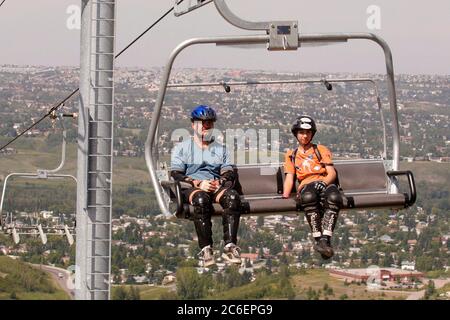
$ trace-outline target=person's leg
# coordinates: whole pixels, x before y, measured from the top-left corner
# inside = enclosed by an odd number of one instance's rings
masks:
[[[325,198],[324,201],[324,216],[322,222],[323,235],[326,237],[328,245],[331,247],[331,238],[336,225],[339,214],[339,210],[341,209],[343,202],[342,197],[336,185],[332,184],[327,187],[324,193]]]
[[[319,240],[322,235],[322,225],[320,209],[320,197],[314,187],[314,183],[310,183],[303,187],[302,191],[297,195],[297,202],[300,208],[304,210],[306,218],[310,227],[313,236],[316,241]]]
[[[236,190],[232,189],[226,189],[217,196],[215,200],[221,205],[224,210],[222,216],[223,230],[223,234],[225,245],[232,243],[237,244],[237,234],[238,230],[241,211],[240,212],[241,203],[240,196]]]
[[[323,259],[327,259],[331,258],[334,253],[331,248],[327,244],[327,239],[323,236],[322,223],[322,218],[324,215],[323,211],[321,207],[321,203],[320,195],[315,188],[315,182],[308,184],[304,187],[299,195],[297,195],[297,201],[299,201],[299,207],[305,211],[305,215],[310,226],[313,236],[315,240],[314,249],[321,254]]]
[[[213,243],[212,236],[212,228],[211,217],[213,210],[211,197],[208,193],[196,188],[194,188],[183,191],[184,200],[188,202],[194,206],[193,219],[198,239],[198,243],[201,250],[199,255],[202,261],[203,267],[209,267],[215,264],[213,251],[212,247]]]
[[[198,238],[200,250],[209,245],[211,248],[213,243],[212,238],[212,228],[211,217],[213,209],[212,204],[212,200],[209,194],[197,188],[193,188],[189,189],[183,190],[183,194],[184,200],[194,206],[194,211],[192,216]]]
[[[223,258],[232,263],[241,263],[240,250],[237,246],[237,235],[239,226],[241,210],[241,205],[240,196],[236,190],[232,189],[226,189],[224,190],[219,190],[216,194],[215,201],[219,203],[224,210],[222,217],[223,229],[224,251]]]

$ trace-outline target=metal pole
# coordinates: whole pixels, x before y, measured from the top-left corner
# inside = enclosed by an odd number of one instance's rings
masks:
[[[78,276],[77,281],[76,299],[87,300],[106,300],[110,298],[111,242],[111,206],[113,135],[113,100],[114,92],[113,88],[115,37],[115,0],[82,0],[81,62],[80,79],[80,98],[78,148],[78,177],[79,181],[77,193],[77,235],[76,260]]]
[[[75,300],[86,300],[88,296],[86,285],[86,226],[87,220],[86,199],[87,195],[85,190],[87,183],[87,176],[86,172],[87,166],[87,135],[86,118],[88,114],[87,107],[89,104],[89,73],[90,57],[89,53],[90,45],[90,26],[91,6],[89,0],[81,0],[81,28],[80,67],[80,91],[78,127],[78,133],[77,140],[78,144],[77,163],[77,178],[78,182],[77,187],[76,224],[76,232],[77,236],[76,243],[75,295]]]

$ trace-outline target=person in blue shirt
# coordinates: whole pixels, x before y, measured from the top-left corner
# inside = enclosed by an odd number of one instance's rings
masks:
[[[191,113],[191,125],[194,132],[193,136],[176,145],[172,152],[170,172],[172,178],[183,183],[187,188],[182,189],[183,200],[194,206],[193,219],[201,251],[200,255],[204,268],[215,264],[213,248],[211,216],[214,210],[213,203],[219,203],[224,210],[222,217],[223,227],[223,238],[225,245],[222,257],[229,263],[241,264],[240,249],[237,245],[237,234],[239,225],[241,204],[239,193],[234,189],[237,181],[237,172],[224,145],[217,142],[212,135],[215,122],[217,118],[216,112],[208,106],[199,105]]]

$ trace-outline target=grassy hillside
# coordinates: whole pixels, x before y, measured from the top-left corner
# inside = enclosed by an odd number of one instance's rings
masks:
[[[292,285],[296,294],[296,299],[300,299],[341,300],[345,299],[352,300],[378,300],[380,299],[387,300],[403,299],[407,296],[400,293],[393,293],[367,290],[367,287],[363,284],[347,284],[343,281],[329,275],[328,271],[323,269],[309,269],[303,274],[294,275],[291,280]]]
[[[13,147],[18,148],[18,153],[13,155],[0,155],[0,178],[12,172],[35,172],[37,168],[42,168],[51,169],[56,167],[59,163],[61,155],[60,146],[52,148],[47,148],[43,139],[35,138],[31,139],[30,138],[22,140],[27,142]],[[113,180],[115,184],[122,185],[139,182],[149,182],[149,176],[143,157],[136,158],[124,157],[115,157],[113,161],[114,169]],[[438,185],[443,185],[449,187],[447,182],[450,178],[450,163],[420,162],[416,162],[410,163],[402,162],[399,168],[413,171],[417,182],[426,182]],[[66,163],[61,173],[76,175],[77,147],[74,143],[70,143],[67,148]],[[161,155],[163,161],[170,161],[170,155]],[[283,161],[283,154],[280,154],[280,161]],[[247,152],[246,156],[247,162],[250,156]],[[256,156],[252,151],[252,159]]]
[[[425,182],[434,185],[444,187],[448,190],[450,190],[450,184],[448,183],[450,180],[450,163],[442,163],[430,162],[414,162],[410,163],[404,162],[400,163],[400,170],[411,170],[414,174],[415,180],[417,185]]]
[[[141,285],[137,286],[125,285],[119,285],[121,286],[113,285],[111,291],[111,296],[113,300],[126,299],[130,299],[131,288],[133,287],[139,291],[139,296],[141,300],[159,300],[170,295],[171,292],[174,292],[168,287],[155,286]],[[120,297],[119,290],[122,290],[122,297]],[[123,292],[125,293],[123,296]],[[174,297],[172,293],[172,297]]]
[[[15,260],[5,256],[0,256],[0,299],[41,300],[65,300],[69,299],[66,293],[59,288],[50,275],[46,273],[18,260]]]
[[[52,169],[59,165],[61,158],[61,151],[60,146],[50,149],[46,149],[42,140],[37,138],[28,140],[33,140],[33,146],[18,147],[18,153],[11,155],[0,155],[0,180],[8,174],[12,172],[27,172],[34,173],[39,168],[48,169]],[[133,158],[115,157],[113,161],[113,179],[114,183],[120,185],[138,182],[150,182],[144,158]],[[67,146],[66,161],[64,167],[59,173],[70,174],[76,176],[77,154],[77,146],[72,143]]]
[[[298,272],[290,276],[288,280],[290,284],[283,284],[283,278],[278,274],[267,275],[259,277],[256,281],[242,286],[236,287],[220,292],[211,292],[203,299],[239,300],[256,299],[282,299],[311,300],[400,300],[405,299],[408,293],[393,292],[385,291],[374,291],[368,290],[364,284],[348,283],[329,275],[328,271],[323,269],[308,269],[301,272]],[[151,287],[144,285],[139,286],[133,286],[139,290],[141,300],[173,299],[177,299],[176,293],[167,287]],[[121,286],[124,290],[129,290],[132,286]],[[113,297],[115,292],[119,287],[115,286],[113,289]]]

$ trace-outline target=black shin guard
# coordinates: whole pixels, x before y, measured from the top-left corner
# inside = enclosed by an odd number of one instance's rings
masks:
[[[237,191],[233,189],[228,189],[221,198],[219,202],[223,208],[224,212],[222,216],[223,230],[223,237],[225,244],[232,243],[237,244],[237,236],[239,225],[241,209],[241,204],[240,197]]]
[[[339,211],[342,206],[343,202],[341,195],[338,189],[335,185],[330,185],[325,192],[325,198],[324,205],[325,211],[323,219],[323,223],[322,227],[324,235],[331,237],[335,228],[339,214]]]
[[[198,238],[199,246],[201,250],[204,246],[213,245],[212,234],[212,226],[211,217],[213,209],[211,199],[209,195],[205,192],[201,191],[196,193],[193,197],[192,202],[194,209],[193,219]]]
[[[299,195],[297,196],[298,206],[304,210],[306,218],[311,229],[312,234],[315,239],[319,238],[322,234],[322,218],[320,212],[320,199],[315,189],[312,184],[307,184],[303,189]]]

